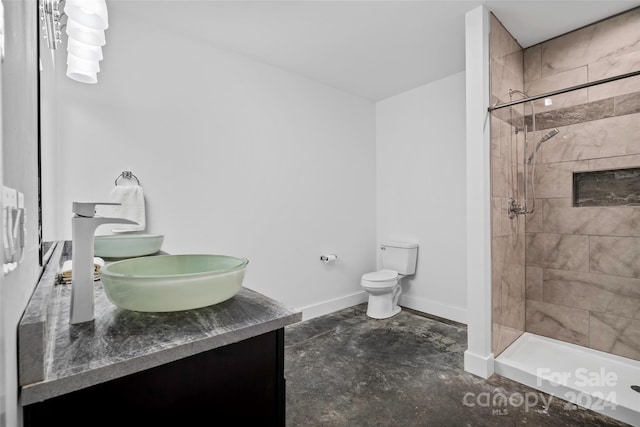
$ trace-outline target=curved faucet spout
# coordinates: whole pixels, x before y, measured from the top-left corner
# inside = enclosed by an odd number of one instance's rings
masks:
[[[132,224],[138,223],[125,218],[114,218],[94,216],[95,212],[95,205],[104,204],[119,204],[117,203],[80,203],[74,202],[73,206],[75,215],[72,219],[72,279],[70,323],[76,324],[94,320],[94,232],[99,225],[111,223]]]

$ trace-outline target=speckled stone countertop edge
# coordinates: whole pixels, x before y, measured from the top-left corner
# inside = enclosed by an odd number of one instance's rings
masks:
[[[294,313],[286,317],[263,323],[257,326],[248,327],[242,330],[235,331],[180,346],[102,367],[90,371],[52,380],[30,384],[22,387],[20,399],[22,406],[27,405],[72,392],[149,369],[203,352],[238,342],[276,330],[300,321],[303,313]]]
[[[236,307],[236,316],[246,310],[256,310],[250,305],[257,303],[264,312],[262,315],[237,322],[230,331],[223,328],[212,335],[204,330],[190,338],[176,340],[175,345],[149,349],[124,359],[118,358],[102,363],[74,367],[73,362],[65,362],[67,354],[58,352],[60,330],[56,330],[65,313],[59,309],[60,305],[66,306],[70,289],[54,286],[56,276],[45,272],[57,272],[62,258],[69,255],[70,251],[65,242],[58,242],[33,295],[40,294],[34,301],[34,305],[25,309],[23,334],[37,332],[36,337],[22,338],[27,343],[42,342],[42,346],[22,349],[28,351],[40,351],[44,359],[34,364],[37,373],[42,371],[42,378],[30,383],[21,382],[19,396],[21,405],[28,405],[165,364],[279,329],[302,320],[302,313],[253,290],[243,287],[234,302],[230,302],[231,307]],[[206,310],[195,311],[205,316],[211,315],[213,324],[228,314],[214,314],[217,309],[210,312]],[[19,353],[19,364],[32,363],[34,356],[26,357]],[[60,361],[71,364],[67,366],[53,366]],[[41,314],[35,313],[38,309],[43,310]],[[62,331],[65,336],[70,331]],[[61,300],[66,292],[67,298]]]
[[[38,356],[47,353],[49,338],[51,331],[49,320],[52,314],[51,300],[54,293],[55,282],[59,267],[58,263],[63,254],[64,242],[53,242],[44,261],[44,268],[41,276],[18,325],[18,345],[19,361],[18,368],[20,385],[27,384],[44,380],[46,367],[44,358]]]

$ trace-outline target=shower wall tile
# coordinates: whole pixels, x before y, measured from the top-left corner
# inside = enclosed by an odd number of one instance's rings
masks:
[[[591,159],[640,154],[640,139],[636,137],[640,132],[640,114],[634,114],[609,118],[561,127],[558,135],[544,143],[541,148],[542,155],[540,159],[542,163],[549,163],[574,160]]]
[[[640,113],[640,92],[634,92],[623,95],[619,95],[614,98],[614,112],[616,116],[621,115],[633,114]],[[637,80],[640,76],[632,78]]]
[[[529,112],[524,118],[524,123],[521,127],[525,125],[532,130],[535,124],[535,130],[542,131],[552,128],[586,123],[586,122],[633,114],[640,113],[640,92],[634,92],[632,93],[606,98],[579,105],[536,113],[536,124],[533,123],[532,115]]]
[[[494,261],[492,263],[492,321],[497,324],[502,324],[502,312],[501,301],[502,293],[501,289],[502,285],[502,273],[504,270],[503,263]]]
[[[536,130],[543,130],[563,126],[582,123],[590,121],[603,119],[614,116],[614,97],[601,100],[559,109],[536,114]],[[531,128],[532,124],[531,115],[524,118],[527,125]]]
[[[589,254],[588,237],[584,236],[553,234],[545,234],[546,238],[545,256],[544,261],[545,267],[578,271],[588,271],[589,267]]]
[[[525,265],[524,246],[525,236],[522,232],[517,234],[510,234],[505,236],[495,237],[492,238],[492,259],[499,264],[510,264]],[[515,218],[513,221],[517,221]],[[522,284],[524,286],[524,280]]]
[[[490,115],[490,135],[491,151],[491,155],[495,157],[502,157],[501,152],[501,121],[496,115]]]
[[[542,66],[541,59],[541,46],[542,45],[538,44],[524,50],[524,81],[529,82],[542,78],[541,71]]]
[[[506,326],[494,323],[492,329],[493,349],[494,357],[496,357],[503,351],[512,343],[519,337],[523,334],[523,330],[514,329]]]
[[[544,232],[543,209],[543,202],[547,199],[541,199],[535,198],[535,208],[533,213],[526,216],[526,233],[537,233]]]
[[[510,117],[510,107],[499,109],[491,111],[491,117],[494,117],[504,121],[509,121]],[[490,97],[490,105],[495,105],[501,103],[501,100],[495,96],[491,92]],[[493,71],[490,65],[490,72]]]
[[[627,318],[608,315],[600,313],[591,313],[590,319],[589,336],[589,347],[636,360],[640,360],[640,320],[635,320]]]
[[[535,187],[535,193],[537,198],[561,198],[572,197],[573,189],[573,172],[585,171],[588,170],[588,161],[580,161],[539,164],[536,166]]]
[[[524,144],[524,133],[515,130],[524,128],[523,105],[496,110],[492,113],[491,134],[492,236],[492,298],[493,348],[494,354],[498,354],[524,332],[525,271],[524,234],[525,219],[521,216],[510,219],[507,213],[507,203],[511,196],[521,201],[523,188],[519,182],[519,165],[518,156],[522,157],[522,151]],[[490,48],[491,98],[493,103],[519,99],[522,95],[514,94],[510,97],[510,89],[523,91],[523,50],[517,42],[492,14],[491,17]]]
[[[640,153],[635,155],[625,155],[621,156],[596,159],[589,160],[589,170],[601,170],[621,168],[625,168],[640,167]],[[637,116],[638,120],[640,120],[640,116]]]
[[[618,237],[590,236],[590,271],[618,276],[640,278],[640,238],[634,237]]]
[[[511,35],[506,30],[495,16],[491,15],[490,48],[491,90],[492,96],[497,97],[502,103],[510,100],[509,89],[519,90],[523,90],[523,51],[521,47]]]
[[[604,313],[631,318],[640,319],[640,279],[628,278],[602,274],[545,269],[542,281],[544,302],[588,310],[592,312]]]
[[[511,197],[520,201],[524,201],[524,165],[512,163],[511,162],[511,167],[510,176],[513,177],[511,182],[510,193]]]
[[[492,156],[491,159],[491,179],[492,197],[509,197],[510,193],[510,180],[508,180],[509,167],[510,167],[508,159]]]
[[[499,213],[502,220],[501,227],[503,235],[514,234],[518,232],[519,226],[518,217],[510,218],[508,214],[508,208],[509,200],[510,199],[506,198],[501,199],[500,211]]]
[[[511,238],[510,236],[500,236],[496,237],[493,237],[491,242],[492,248],[492,260],[494,264],[494,273],[497,272],[501,275],[503,270],[503,265],[507,262],[511,261],[509,250],[510,246],[509,242]],[[496,269],[499,267],[497,271]]]
[[[490,59],[491,75],[491,93],[502,102],[507,102],[513,99],[520,99],[521,95],[516,94],[510,97],[510,89],[517,90],[522,90],[522,65],[519,70],[515,70],[511,67],[516,61],[514,58],[522,59],[522,53],[511,54],[507,57],[500,60]]]
[[[526,299],[531,300],[539,301],[543,301],[543,279],[544,269],[540,267],[526,266]]]
[[[526,234],[523,232],[524,228],[524,219],[522,216],[518,216],[517,225],[519,230],[518,234],[512,234],[514,242],[511,244],[514,249],[512,256],[514,263],[521,265],[526,265],[526,254],[525,250],[526,242]],[[525,286],[524,279],[522,284],[523,290]]]
[[[542,53],[542,77],[596,62],[606,58],[620,55],[640,50],[640,32],[638,32],[638,20],[640,20],[640,9],[634,9],[628,12],[597,23],[548,41],[541,45]]]
[[[509,218],[507,210],[509,198],[492,198],[492,236],[497,237],[504,237],[517,231],[517,218]]]
[[[526,242],[525,237],[525,219],[524,215],[516,215],[512,221],[511,219],[511,233],[517,240],[517,250],[519,250],[517,264],[521,265],[525,265],[525,246]],[[524,288],[524,282],[523,285]]]
[[[501,23],[493,14],[490,14],[490,58],[497,59],[518,51],[522,51],[522,48]]]
[[[586,234],[577,232],[591,219],[588,210],[577,208],[573,208],[572,203],[572,198],[556,198],[552,199],[543,199],[540,207],[545,219],[541,227],[543,232],[549,233],[572,234]]]
[[[516,146],[517,148],[517,136],[514,131],[514,127],[506,122],[501,122],[501,138],[500,143],[501,157],[507,160],[511,159],[513,147]]]
[[[562,72],[535,80],[525,82],[525,92],[530,96],[537,95],[585,83],[588,81],[588,68],[585,66]],[[549,106],[544,106],[544,100],[540,100],[534,101],[535,109],[536,114],[577,105],[581,105],[588,102],[588,89],[581,89],[552,97],[553,104]],[[531,110],[526,113],[531,114]]]
[[[573,207],[572,198],[561,198],[557,199],[544,199],[541,204],[544,217],[543,232],[552,233],[612,236],[633,236],[640,237],[640,207]]]
[[[526,233],[526,240],[525,252],[526,260],[526,265],[529,266],[545,267],[547,256],[546,251],[547,245],[547,234],[543,233]]]
[[[600,61],[589,64],[588,69],[589,81],[591,82],[640,70],[640,50],[623,55],[617,56],[612,56]],[[597,100],[630,93],[640,91],[640,76],[623,79],[613,82],[592,86],[588,89],[589,93],[589,101]]]
[[[533,333],[561,340],[580,345],[587,346],[589,339],[589,311],[550,304],[542,302],[526,300],[526,330]]]
[[[547,268],[578,271],[589,271],[589,236],[557,234],[541,233],[526,233],[526,265]]]
[[[523,78],[524,72],[524,62],[523,58],[524,54],[524,50],[522,48],[515,40],[515,50],[511,53],[505,56],[505,66],[513,71],[517,77],[516,81],[522,86],[524,82]]]
[[[522,49],[517,44],[518,48],[513,52],[508,54],[503,57],[503,66],[510,71],[509,72],[513,77],[509,82],[515,85],[514,89],[518,89],[523,90],[523,78],[524,70],[523,57],[524,53]]]
[[[502,220],[500,208],[502,204],[502,199],[497,197],[492,197],[491,202],[491,224],[492,236],[502,236]]]
[[[505,269],[502,275],[501,294],[501,323],[506,326],[517,329],[524,330],[525,326],[525,288],[523,285],[525,282],[525,266],[516,264],[505,264]]]
[[[523,128],[523,110],[524,110],[522,105],[514,105],[516,106],[502,108],[498,109],[492,111],[491,115],[501,120],[519,128]],[[491,106],[502,102],[498,97],[491,94],[490,98],[491,100]]]
[[[510,151],[510,160],[513,165],[523,164],[524,160],[524,149],[525,133],[522,131],[515,132],[515,128],[514,127],[509,139]]]
[[[542,136],[544,132],[539,130],[535,132],[529,131],[526,135],[527,142],[526,156],[520,162],[527,162],[530,157],[531,157],[533,161],[533,155],[535,147]],[[541,164],[541,150],[542,146],[539,146],[538,150],[535,155],[536,157],[536,164]],[[529,172],[531,172],[531,168],[529,166]],[[523,148],[523,152],[525,151]]]
[[[524,129],[524,104],[519,104],[512,107],[501,109],[509,114],[506,120],[513,128],[519,130]]]

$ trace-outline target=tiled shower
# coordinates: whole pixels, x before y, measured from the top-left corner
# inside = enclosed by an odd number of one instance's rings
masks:
[[[493,349],[496,357],[525,331],[640,361],[640,167],[640,75],[573,91],[544,99],[495,110],[491,116],[492,265]],[[492,104],[502,103],[528,96],[533,96],[640,70],[640,7],[528,48],[524,50],[495,17],[491,15],[490,54]],[[530,215],[507,216],[507,206],[510,197],[522,204],[524,198],[525,157],[547,131],[558,128],[559,134],[540,145],[535,172],[535,212]],[[524,153],[525,127],[529,130],[526,137],[529,152]],[[532,132],[532,110],[535,114],[536,132]],[[532,188],[529,184],[529,206],[532,202]],[[529,179],[533,168],[528,164]]]

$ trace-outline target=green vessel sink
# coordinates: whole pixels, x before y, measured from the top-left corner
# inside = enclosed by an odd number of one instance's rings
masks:
[[[122,233],[124,234],[104,235],[98,235],[94,237],[94,255],[99,257],[112,258],[122,258],[137,257],[149,255],[156,253],[161,249],[164,239],[164,235],[146,234],[134,234]]]
[[[248,261],[247,259],[223,255],[187,254],[185,255],[165,255],[134,258],[110,263],[101,268],[100,272],[105,292],[109,300],[117,306],[129,310],[145,312],[166,312],[187,310],[209,306],[228,300],[240,290]]]

